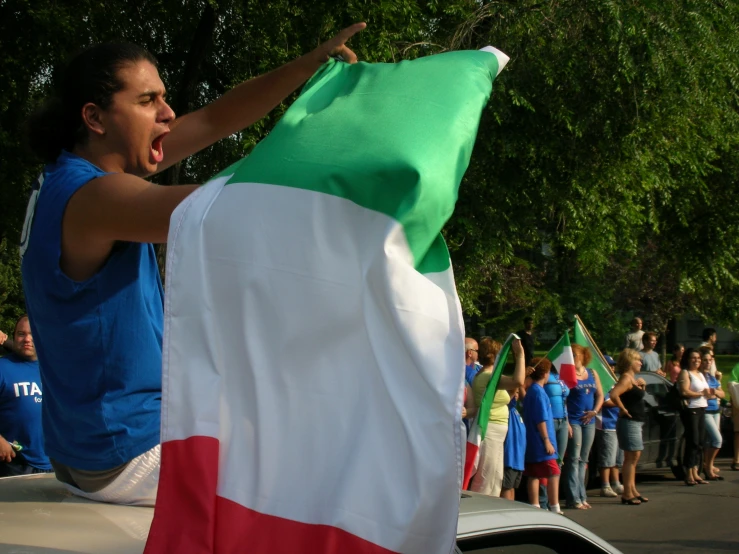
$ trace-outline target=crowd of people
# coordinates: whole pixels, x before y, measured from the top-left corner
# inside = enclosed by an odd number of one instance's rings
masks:
[[[487,431],[481,444],[477,472],[470,481],[469,490],[513,500],[524,476],[529,503],[561,514],[560,497],[567,508],[591,509],[586,490],[589,459],[594,441],[598,441],[597,462],[601,497],[618,498],[625,505],[638,505],[650,501],[637,490],[635,474],[644,445],[643,429],[647,413],[645,380],[638,375],[643,372],[654,372],[675,383],[675,392],[684,428],[686,446],[682,462],[687,487],[724,479],[714,462],[722,444],[720,429],[720,401],[726,397],[713,357],[716,329],[705,328],[703,345],[695,349],[676,344],[672,357],[663,367],[654,349],[658,338],[656,333],[642,331],[642,320],[635,318],[623,349],[615,360],[608,355],[603,357],[619,379],[609,391],[604,391],[597,372],[590,368],[593,352],[586,346],[572,345],[577,385],[568,387],[548,358],[533,356],[533,319],[526,318],[524,329],[517,333],[523,339],[512,343],[517,365],[511,376],[500,376],[489,413],[477,413],[493,373],[494,363],[503,345],[487,336],[478,341],[468,337],[465,342],[465,378],[467,390],[464,415],[470,422],[474,416],[488,419]],[[739,440],[735,440],[735,457],[731,468],[739,471]]]

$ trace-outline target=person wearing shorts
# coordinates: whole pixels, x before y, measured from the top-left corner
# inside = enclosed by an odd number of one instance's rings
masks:
[[[619,447],[616,431],[619,409],[609,398],[604,403],[601,411],[601,415],[596,422],[596,440],[599,446],[597,462],[601,481],[601,496],[614,498],[623,492],[623,487],[619,481],[619,469],[623,462],[623,452]]]
[[[524,400],[524,419],[526,430],[526,447],[524,475],[528,477],[527,487],[530,504],[539,508],[539,482],[546,480],[550,511],[561,514],[559,503],[559,491],[560,469],[557,460],[557,449],[555,432],[553,422],[551,403],[543,387],[548,380],[550,371],[541,365],[533,369],[530,376],[532,381]]]
[[[648,502],[648,498],[642,496],[636,488],[635,479],[635,470],[644,447],[643,445],[642,430],[646,416],[646,405],[644,401],[646,382],[642,379],[637,377],[642,365],[641,357],[637,351],[632,349],[624,349],[619,356],[616,366],[617,371],[620,375],[619,380],[609,393],[610,400],[619,407],[619,418],[616,424],[616,430],[619,446],[624,451],[623,474],[623,491],[621,495],[621,504],[632,505],[638,505]]]
[[[509,392],[511,399],[509,406],[509,424],[504,446],[504,471],[502,487],[500,497],[515,501],[515,491],[520,485],[525,464],[526,439],[526,428],[520,413],[517,409],[518,399],[523,387]]]

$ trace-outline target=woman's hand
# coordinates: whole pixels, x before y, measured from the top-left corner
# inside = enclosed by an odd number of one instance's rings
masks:
[[[568,437],[571,438],[573,437],[573,431],[572,426],[571,426],[568,421]]]
[[[555,450],[553,445],[549,439],[547,438],[544,442],[545,449],[547,454],[550,455],[555,454]]]
[[[467,410],[463,405],[461,414],[463,419],[467,417]]]
[[[631,419],[632,417],[629,412],[625,409],[621,409],[619,415],[621,417],[625,417]]]
[[[597,412],[591,410],[584,413],[584,414],[581,418],[581,422],[585,425],[589,424],[593,418],[597,415]]]
[[[355,53],[346,46],[346,42],[353,36],[365,28],[367,23],[356,23],[344,29],[335,36],[317,47],[311,54],[316,56],[316,61],[320,64],[325,63],[331,56],[340,57],[345,61],[349,63],[357,63],[357,57]]]
[[[524,353],[523,348],[520,339],[514,339],[511,344],[511,348],[514,354],[517,359],[524,356]]]
[[[646,381],[642,378],[638,378],[636,381],[637,386],[641,388],[645,388],[646,386]]]

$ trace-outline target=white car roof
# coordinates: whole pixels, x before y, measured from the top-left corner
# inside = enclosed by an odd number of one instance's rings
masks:
[[[139,554],[143,552],[154,512],[153,508],[111,505],[86,500],[73,495],[50,474],[0,478],[0,553],[47,554]],[[518,530],[544,529],[561,530],[573,533],[602,548],[605,552],[618,553],[614,548],[576,523],[564,517],[520,503],[464,491],[461,502],[457,538],[461,539]]]

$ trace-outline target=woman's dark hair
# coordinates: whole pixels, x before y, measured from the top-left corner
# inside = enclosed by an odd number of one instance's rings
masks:
[[[44,104],[29,117],[26,123],[27,142],[32,152],[48,163],[54,162],[63,149],[70,150],[77,144],[84,142],[88,135],[81,116],[81,107],[88,103],[93,103],[106,110],[110,105],[113,95],[123,89],[124,85],[117,73],[125,65],[147,60],[156,67],[157,62],[153,55],[143,48],[134,44],[121,42],[101,44],[89,48],[76,55],[66,66],[57,83],[55,94],[46,100]]]
[[[692,354],[699,351],[697,349],[691,348],[687,348],[684,353],[681,359],[680,364],[681,369],[689,370],[690,365],[690,359]]]
[[[681,343],[677,343],[673,346],[672,353],[673,351],[672,360],[675,361],[680,362],[675,355],[675,353],[679,351],[680,350],[684,349],[684,345]]]

